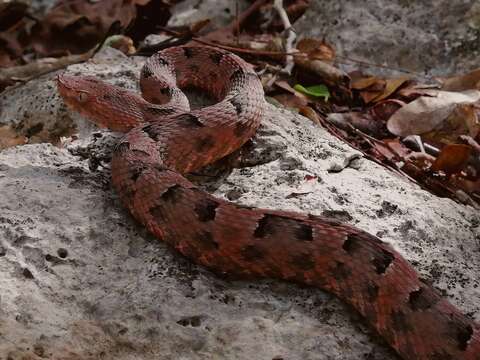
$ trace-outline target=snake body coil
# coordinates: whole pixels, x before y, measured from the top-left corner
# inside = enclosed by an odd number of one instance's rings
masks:
[[[206,47],[184,46],[164,50],[151,57],[143,67],[140,82],[143,97],[112,86],[91,77],[58,76],[58,88],[66,103],[98,124],[126,133],[115,150],[112,161],[112,182],[122,201],[134,217],[161,240],[171,245],[184,255],[216,273],[251,278],[276,278],[309,285],[327,290],[355,308],[378,333],[405,359],[458,360],[480,360],[480,328],[428,285],[422,282],[412,266],[387,244],[366,232],[330,219],[311,215],[246,207],[218,199],[199,189],[182,176],[229,154],[251,138],[259,125],[265,107],[262,85],[250,66],[238,57],[225,51]],[[188,100],[180,89],[191,85],[205,91],[218,101],[215,105],[190,111]]]

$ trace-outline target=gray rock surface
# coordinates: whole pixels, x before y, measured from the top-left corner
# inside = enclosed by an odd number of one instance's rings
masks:
[[[20,89],[7,92],[1,100],[0,123],[18,123],[25,117],[19,107],[28,105],[47,127],[63,122],[79,127],[78,139],[64,139],[62,149],[48,144],[25,145],[0,152],[0,282],[3,290],[0,296],[0,357],[12,359],[256,359],[260,360],[391,359],[397,358],[350,309],[321,290],[304,288],[276,281],[244,282],[223,280],[192,264],[146,233],[121,206],[109,183],[108,159],[117,135],[97,128],[64,108],[52,84],[52,76],[27,83]],[[433,196],[372,162],[361,158],[339,173],[330,173],[327,169],[357,153],[302,116],[270,106],[261,128],[244,157],[245,167],[228,171],[217,171],[218,176],[193,177],[206,189],[217,195],[243,204],[334,216],[379,236],[399,250],[423,275],[465,312],[480,321],[480,295],[478,275],[480,268],[480,215],[473,209]],[[113,49],[106,49],[88,63],[69,67],[69,72],[94,74],[121,86],[132,88],[141,59],[129,59]]]
[[[302,36],[324,38],[335,47],[340,55],[394,68],[398,67],[422,74],[444,76],[454,72],[464,73],[478,67],[480,24],[480,4],[474,0],[457,1],[447,0],[423,1],[393,0],[375,0],[371,1],[353,0],[314,0],[306,13],[295,25],[296,31]],[[372,73],[395,74],[391,69],[387,70],[373,67],[364,67],[365,71]],[[362,69],[361,65],[355,64],[348,69]]]

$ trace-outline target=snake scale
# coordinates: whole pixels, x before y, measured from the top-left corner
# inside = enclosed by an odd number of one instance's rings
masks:
[[[240,147],[254,135],[266,107],[262,85],[252,68],[239,57],[219,49],[189,45],[162,50],[148,59],[142,69],[140,83],[142,96],[86,76],[58,75],[58,89],[66,104],[101,126],[125,133],[115,148],[111,163],[112,182],[122,202],[136,219],[158,238],[172,246],[185,256],[219,274],[247,278],[276,278],[320,288],[332,293],[358,311],[403,359],[460,360],[480,360],[480,326],[464,315],[430,286],[423,282],[410,264],[390,246],[376,237],[354,227],[321,216],[247,207],[216,198],[195,186],[182,175],[198,169],[227,155]],[[213,105],[192,111],[181,88],[194,87],[207,93],[218,102]]]

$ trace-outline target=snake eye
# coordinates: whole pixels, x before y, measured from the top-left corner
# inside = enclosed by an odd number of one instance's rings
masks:
[[[77,97],[78,101],[81,103],[83,103],[87,101],[88,99],[88,95],[84,92],[80,92]]]

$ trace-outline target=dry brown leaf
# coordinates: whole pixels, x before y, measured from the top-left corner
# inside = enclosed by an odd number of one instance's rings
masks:
[[[28,3],[24,1],[19,1],[13,0],[15,1],[0,1],[0,31],[4,31],[10,28],[15,25],[27,14],[28,10]]]
[[[480,144],[473,138],[467,135],[464,135],[460,136],[460,139],[473,148],[473,149],[476,153],[480,155]]]
[[[377,78],[372,76],[373,77],[360,78],[353,80],[352,81],[351,88],[357,90],[364,90],[373,86],[376,86],[377,91],[379,88],[379,83],[381,83],[380,89],[383,89],[385,85],[383,80]]]
[[[276,82],[275,80],[275,85],[284,90],[292,94],[298,94],[302,95],[306,98],[307,98],[306,95],[303,94],[294,89],[287,81],[283,80],[277,80]]]
[[[465,166],[468,161],[472,151],[472,149],[470,146],[461,144],[451,144],[444,147],[435,161],[432,165],[431,170],[434,171],[442,171],[448,174],[452,174],[460,172]]]
[[[309,71],[316,75],[326,83],[330,85],[342,86],[349,87],[350,82],[350,78],[347,73],[340,69],[326,62],[319,60],[310,60],[303,56],[294,56],[295,63],[296,65]]]
[[[305,99],[294,95],[288,94],[279,94],[272,97],[275,99],[284,106],[288,108],[299,109],[300,107],[307,106],[309,101]]]
[[[438,91],[438,86],[434,85],[424,85],[414,84],[413,82],[399,89],[396,93],[396,97],[400,98],[406,102],[410,102],[421,96],[436,96],[436,92]]]
[[[335,58],[335,51],[333,47],[329,44],[324,41],[316,39],[310,38],[305,38],[300,40],[297,44],[297,49],[301,52],[307,54],[308,58],[312,60],[320,60],[330,62]]]
[[[451,91],[462,91],[471,89],[475,89],[480,90],[480,68],[470,72],[466,74],[449,78],[439,79],[442,83],[442,90]]]
[[[406,105],[406,103],[400,100],[394,99],[389,99],[377,103],[371,108],[370,108],[369,112],[376,121],[382,121],[386,122],[397,110]]]
[[[320,124],[320,120],[319,116],[314,109],[313,109],[309,106],[301,106],[298,108],[300,114],[308,118],[314,122],[316,124]]]
[[[19,135],[11,126],[7,125],[3,126],[0,126],[0,150],[18,145],[22,145],[26,143],[27,142],[27,138],[23,135]]]
[[[401,78],[388,79],[387,78],[385,87],[384,92],[372,101],[377,102],[385,99],[392,95],[394,93],[407,82],[410,78],[408,77],[399,77]]]
[[[368,104],[368,103],[381,101],[389,97],[402,87],[409,79],[408,77],[404,77],[389,79],[382,79],[375,77],[366,77],[362,78],[358,78],[352,81],[352,89],[359,91],[360,95],[365,103]]]
[[[417,135],[431,131],[438,127],[455,109],[458,105],[475,103],[480,100],[480,91],[472,90],[462,92],[431,91],[431,95],[436,94],[436,97],[430,97],[422,96],[399,109],[390,118],[387,123],[388,130],[393,134],[399,136]]]
[[[45,56],[63,54],[67,51],[74,53],[84,52],[90,49],[103,38],[113,23],[118,22],[122,28],[127,27],[137,15],[137,5],[144,5],[150,2],[150,0],[125,0],[97,1],[93,2],[80,0],[60,0],[47,14],[43,20],[35,25],[32,30],[32,45],[36,52]]]
[[[195,34],[211,23],[211,20],[209,19],[202,19],[204,20],[200,20],[189,25],[189,30],[191,34]]]
[[[279,80],[275,82],[275,85],[283,90],[284,90],[293,95],[296,97],[295,102],[297,104],[301,104],[301,106],[305,106],[311,101],[309,97],[306,95],[296,90],[288,84],[288,82],[283,80]]]
[[[86,53],[77,55],[73,55],[57,58],[47,58],[39,59],[28,64],[6,68],[0,68],[0,92],[5,87],[18,81],[27,81],[40,75],[60,69],[72,64],[82,62],[87,60],[91,57],[93,50]]]
[[[479,134],[480,128],[480,124],[475,106],[471,104],[461,104],[456,106],[448,117],[435,129],[423,135],[424,139],[445,144],[457,142],[458,138],[462,135],[465,135],[474,138]]]
[[[386,82],[384,79],[380,79],[376,77],[368,77],[364,78],[358,78],[352,82],[351,88],[358,91],[365,104],[368,104],[376,99],[384,93],[386,88]]]
[[[378,139],[380,138],[384,138],[388,133],[385,126],[385,122],[375,120],[369,113],[353,112],[348,112],[344,113],[330,113],[326,118],[327,121],[332,124],[339,128],[350,132],[352,128],[360,130],[364,133],[374,137]]]
[[[365,104],[368,104],[372,102],[382,93],[378,91],[362,91],[360,94]]]

